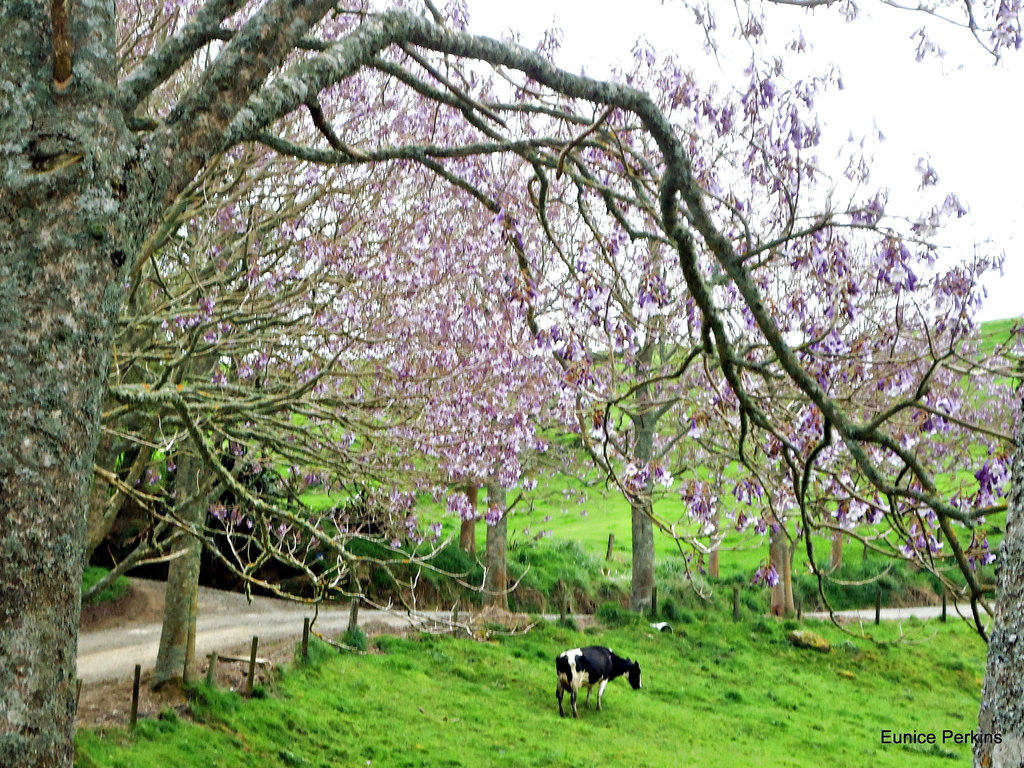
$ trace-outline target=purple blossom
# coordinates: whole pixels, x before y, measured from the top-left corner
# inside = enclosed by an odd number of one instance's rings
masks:
[[[1005,495],[1010,473],[1005,460],[997,456],[990,456],[974,474],[979,486],[975,499],[975,504],[980,507],[991,506],[996,503],[998,499]]]
[[[448,511],[452,513],[457,514],[462,521],[466,522],[477,519],[477,512],[466,494],[461,492],[449,495],[447,502]]]
[[[485,514],[485,521],[488,526],[495,526],[504,516],[505,512],[499,505],[489,505]]]
[[[199,300],[199,308],[201,311],[202,319],[208,321],[212,319],[213,313],[215,306],[215,301],[213,297],[205,296]]]
[[[770,564],[766,565],[762,564],[755,572],[751,580],[751,585],[757,585],[763,583],[770,587],[775,587],[780,581],[778,573],[774,565]]]

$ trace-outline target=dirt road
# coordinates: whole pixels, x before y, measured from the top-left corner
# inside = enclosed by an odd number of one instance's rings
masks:
[[[131,596],[106,617],[85,612],[79,641],[78,676],[87,684],[105,681],[132,679],[135,664],[141,664],[145,671],[155,665],[161,628],[164,583],[131,578]],[[273,642],[291,639],[297,642],[301,637],[304,617],[313,617],[312,607],[272,598],[255,597],[250,604],[244,595],[200,587],[196,653],[200,658],[215,650],[219,655],[248,654],[252,636],[259,636],[262,647]],[[381,611],[364,609],[359,612],[359,626],[370,633],[407,630],[430,624],[435,626],[447,624],[448,613],[426,612],[415,618]],[[321,608],[314,629],[330,637],[339,636],[348,625],[348,606]],[[889,621],[905,620],[913,616],[921,618],[937,618],[942,610],[938,606],[881,609],[881,619]],[[842,618],[851,621],[870,621],[875,617],[873,609],[838,612]],[[948,614],[952,620],[957,617],[957,608],[963,616],[970,616],[970,606],[949,606]],[[807,613],[806,618],[828,619],[828,613]]]
[[[78,676],[87,684],[107,680],[127,680],[133,676],[136,663],[149,670],[155,663],[160,639],[164,583],[131,578],[131,595],[126,604],[110,616],[91,619],[85,615],[78,645]],[[254,597],[250,604],[244,595],[200,587],[197,623],[196,652],[200,658],[215,650],[220,655],[249,652],[252,636],[259,636],[261,644],[292,638],[297,642],[301,637],[304,617],[313,617],[314,608],[274,598]],[[361,609],[358,622],[365,631],[400,631],[448,619],[447,614],[431,613],[415,618],[375,610]],[[321,608],[313,629],[332,637],[341,634],[347,628],[349,615],[347,606]]]
[[[880,610],[880,619],[884,621],[899,621],[911,618],[928,619],[935,619],[940,617],[942,612],[941,606],[914,606],[916,607],[884,608]],[[873,621],[875,616],[875,608],[839,611],[835,612],[842,620],[851,621]],[[972,613],[970,604],[948,605],[947,614],[949,620],[957,619],[961,616],[970,618]],[[826,612],[812,612],[804,614],[805,618],[828,620],[830,615]]]

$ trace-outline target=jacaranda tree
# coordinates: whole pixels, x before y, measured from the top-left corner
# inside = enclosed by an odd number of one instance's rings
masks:
[[[645,273],[644,260],[670,253],[692,305],[694,331],[724,418],[738,424],[736,447],[752,474],[762,461],[801,479],[792,494],[800,511],[832,461],[857,473],[893,520],[915,516],[924,549],[941,536],[964,571],[975,603],[984,596],[960,539],[984,512],[968,496],[942,488],[920,445],[906,439],[904,423],[927,414],[959,429],[980,426],[927,398],[968,332],[978,266],[930,272],[929,227],[958,212],[953,201],[903,228],[889,224],[877,196],[855,196],[840,207],[807,191],[828,188],[813,164],[813,91],[779,94],[767,76],[739,103],[702,88],[678,64],[605,83],[559,69],[544,53],[469,33],[458,7],[447,21],[431,4],[376,7],[325,0],[210,0],[206,2],[46,4],[24,0],[7,4],[0,40],[0,78],[4,93],[0,211],[0,387],[5,405],[0,430],[0,496],[4,525],[0,555],[0,708],[4,715],[0,762],[15,765],[70,765],[79,595],[88,493],[116,327],[133,274],[151,236],[214,159],[241,147],[262,146],[315,166],[423,166],[490,215],[488,254],[500,241],[516,266],[506,273],[509,300],[522,303],[531,334],[542,340],[555,329],[535,311],[543,289],[534,267],[551,248],[575,246],[582,225],[607,249],[617,228],[627,234],[631,275]],[[989,676],[1000,680],[985,724],[1003,733],[1004,752],[991,753],[994,765],[1022,751],[1021,679],[1013,648],[1024,605],[1007,597],[1023,587],[1006,568]],[[970,27],[996,50],[1020,43],[1016,6],[1003,3],[974,8]],[[858,348],[857,313],[863,300],[882,304],[871,323],[892,312],[885,354]],[[867,355],[871,385],[862,391],[842,380],[842,360]],[[571,345],[558,355],[571,385],[584,381],[586,353]],[[209,433],[182,419],[193,445],[213,467]],[[877,387],[910,348],[915,362],[904,379]],[[993,455],[978,480],[987,491],[1007,457]],[[187,414],[173,381],[164,381],[157,395]],[[813,285],[816,299],[799,306],[786,285]],[[511,87],[503,91],[482,74],[493,69]],[[402,268],[415,272],[414,248],[406,247]],[[252,512],[271,511],[267,502],[251,497]],[[774,384],[787,390],[776,402],[765,393]],[[929,301],[909,300],[924,281]],[[388,217],[387,196],[370,215]],[[654,471],[632,460],[630,476]],[[337,125],[359,126],[339,136]]]

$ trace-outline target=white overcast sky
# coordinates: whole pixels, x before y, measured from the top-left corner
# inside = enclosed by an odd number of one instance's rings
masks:
[[[957,226],[955,249],[969,256],[976,241],[992,240],[1006,256],[1004,273],[987,280],[988,298],[980,316],[985,320],[1024,314],[1024,235],[1017,230],[1024,225],[1024,153],[1021,140],[1024,116],[1024,53],[1009,53],[998,68],[965,30],[931,21],[919,13],[893,10],[863,2],[866,18],[849,25],[830,12],[809,13],[791,8],[772,8],[769,29],[772,44],[781,49],[799,27],[821,61],[828,58],[840,67],[845,89],[818,103],[824,123],[839,138],[870,133],[875,125],[887,138],[875,151],[874,182],[890,188],[890,208],[916,213],[924,204],[917,195],[916,159],[926,155],[939,175],[939,189],[956,192],[970,210],[970,222]],[[681,2],[654,0],[611,1],[607,0],[518,0],[514,3],[468,0],[471,31],[496,37],[517,29],[525,46],[534,47],[545,29],[556,26],[562,30],[564,44],[556,60],[563,68],[603,77],[614,62],[627,60],[634,43],[643,36],[659,50],[673,49],[703,77],[716,72],[718,64],[707,58],[689,12]],[[932,37],[948,52],[944,59],[915,63],[915,44],[910,34],[927,22]],[[718,6],[723,39],[733,25],[729,2]],[[746,62],[739,56],[720,61],[727,70],[741,71]]]

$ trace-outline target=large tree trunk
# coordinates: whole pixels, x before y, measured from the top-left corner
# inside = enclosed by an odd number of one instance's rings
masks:
[[[497,480],[491,480],[486,485],[488,507],[497,507],[501,517],[495,524],[487,526],[485,561],[486,566],[483,599],[484,606],[495,606],[508,610],[507,589],[508,585],[507,568],[507,536],[506,495],[505,490]]]
[[[1024,521],[1021,516],[1024,505],[1024,420],[1017,432],[1017,447],[1012,466],[1012,482],[1006,521],[1006,532],[998,554],[999,584],[992,634],[988,648],[988,662],[981,700],[979,719],[980,743],[976,742],[974,750],[974,764],[980,768],[1020,768],[1024,763]],[[996,735],[1000,737],[1000,744],[993,743]]]
[[[654,482],[649,478],[640,493],[631,498],[632,572],[630,609],[637,612],[649,611],[652,605],[655,580],[655,560],[651,494]],[[638,414],[632,419],[635,432],[634,449],[634,458],[645,465],[651,461],[653,454],[654,428],[649,389],[645,384],[637,390]]]
[[[99,408],[109,366],[114,324],[122,303],[124,272],[137,248],[136,237],[150,219],[128,197],[138,190],[126,171],[131,137],[115,105],[114,3],[99,3],[73,18],[69,37],[75,44],[71,82],[55,84],[54,46],[49,2],[6,3],[0,35],[0,86],[4,103],[0,129],[0,350],[0,711],[0,766],[71,766],[81,577],[90,481],[99,431]]]
[[[178,685],[195,679],[197,671],[194,642],[198,602],[198,585],[202,548],[200,539],[183,533],[175,549],[184,552],[170,563],[165,592],[165,603],[161,635],[153,682],[153,687],[158,689],[167,685]],[[202,464],[182,452],[178,459],[175,482],[176,515],[187,525],[202,526],[205,516],[205,507],[198,495],[199,484],[197,474]]]
[[[462,520],[460,528],[460,548],[467,553],[475,557],[476,553],[476,516],[468,520]],[[479,485],[475,483],[468,483],[466,487],[465,492],[471,507],[475,512],[478,502],[478,495]]]

